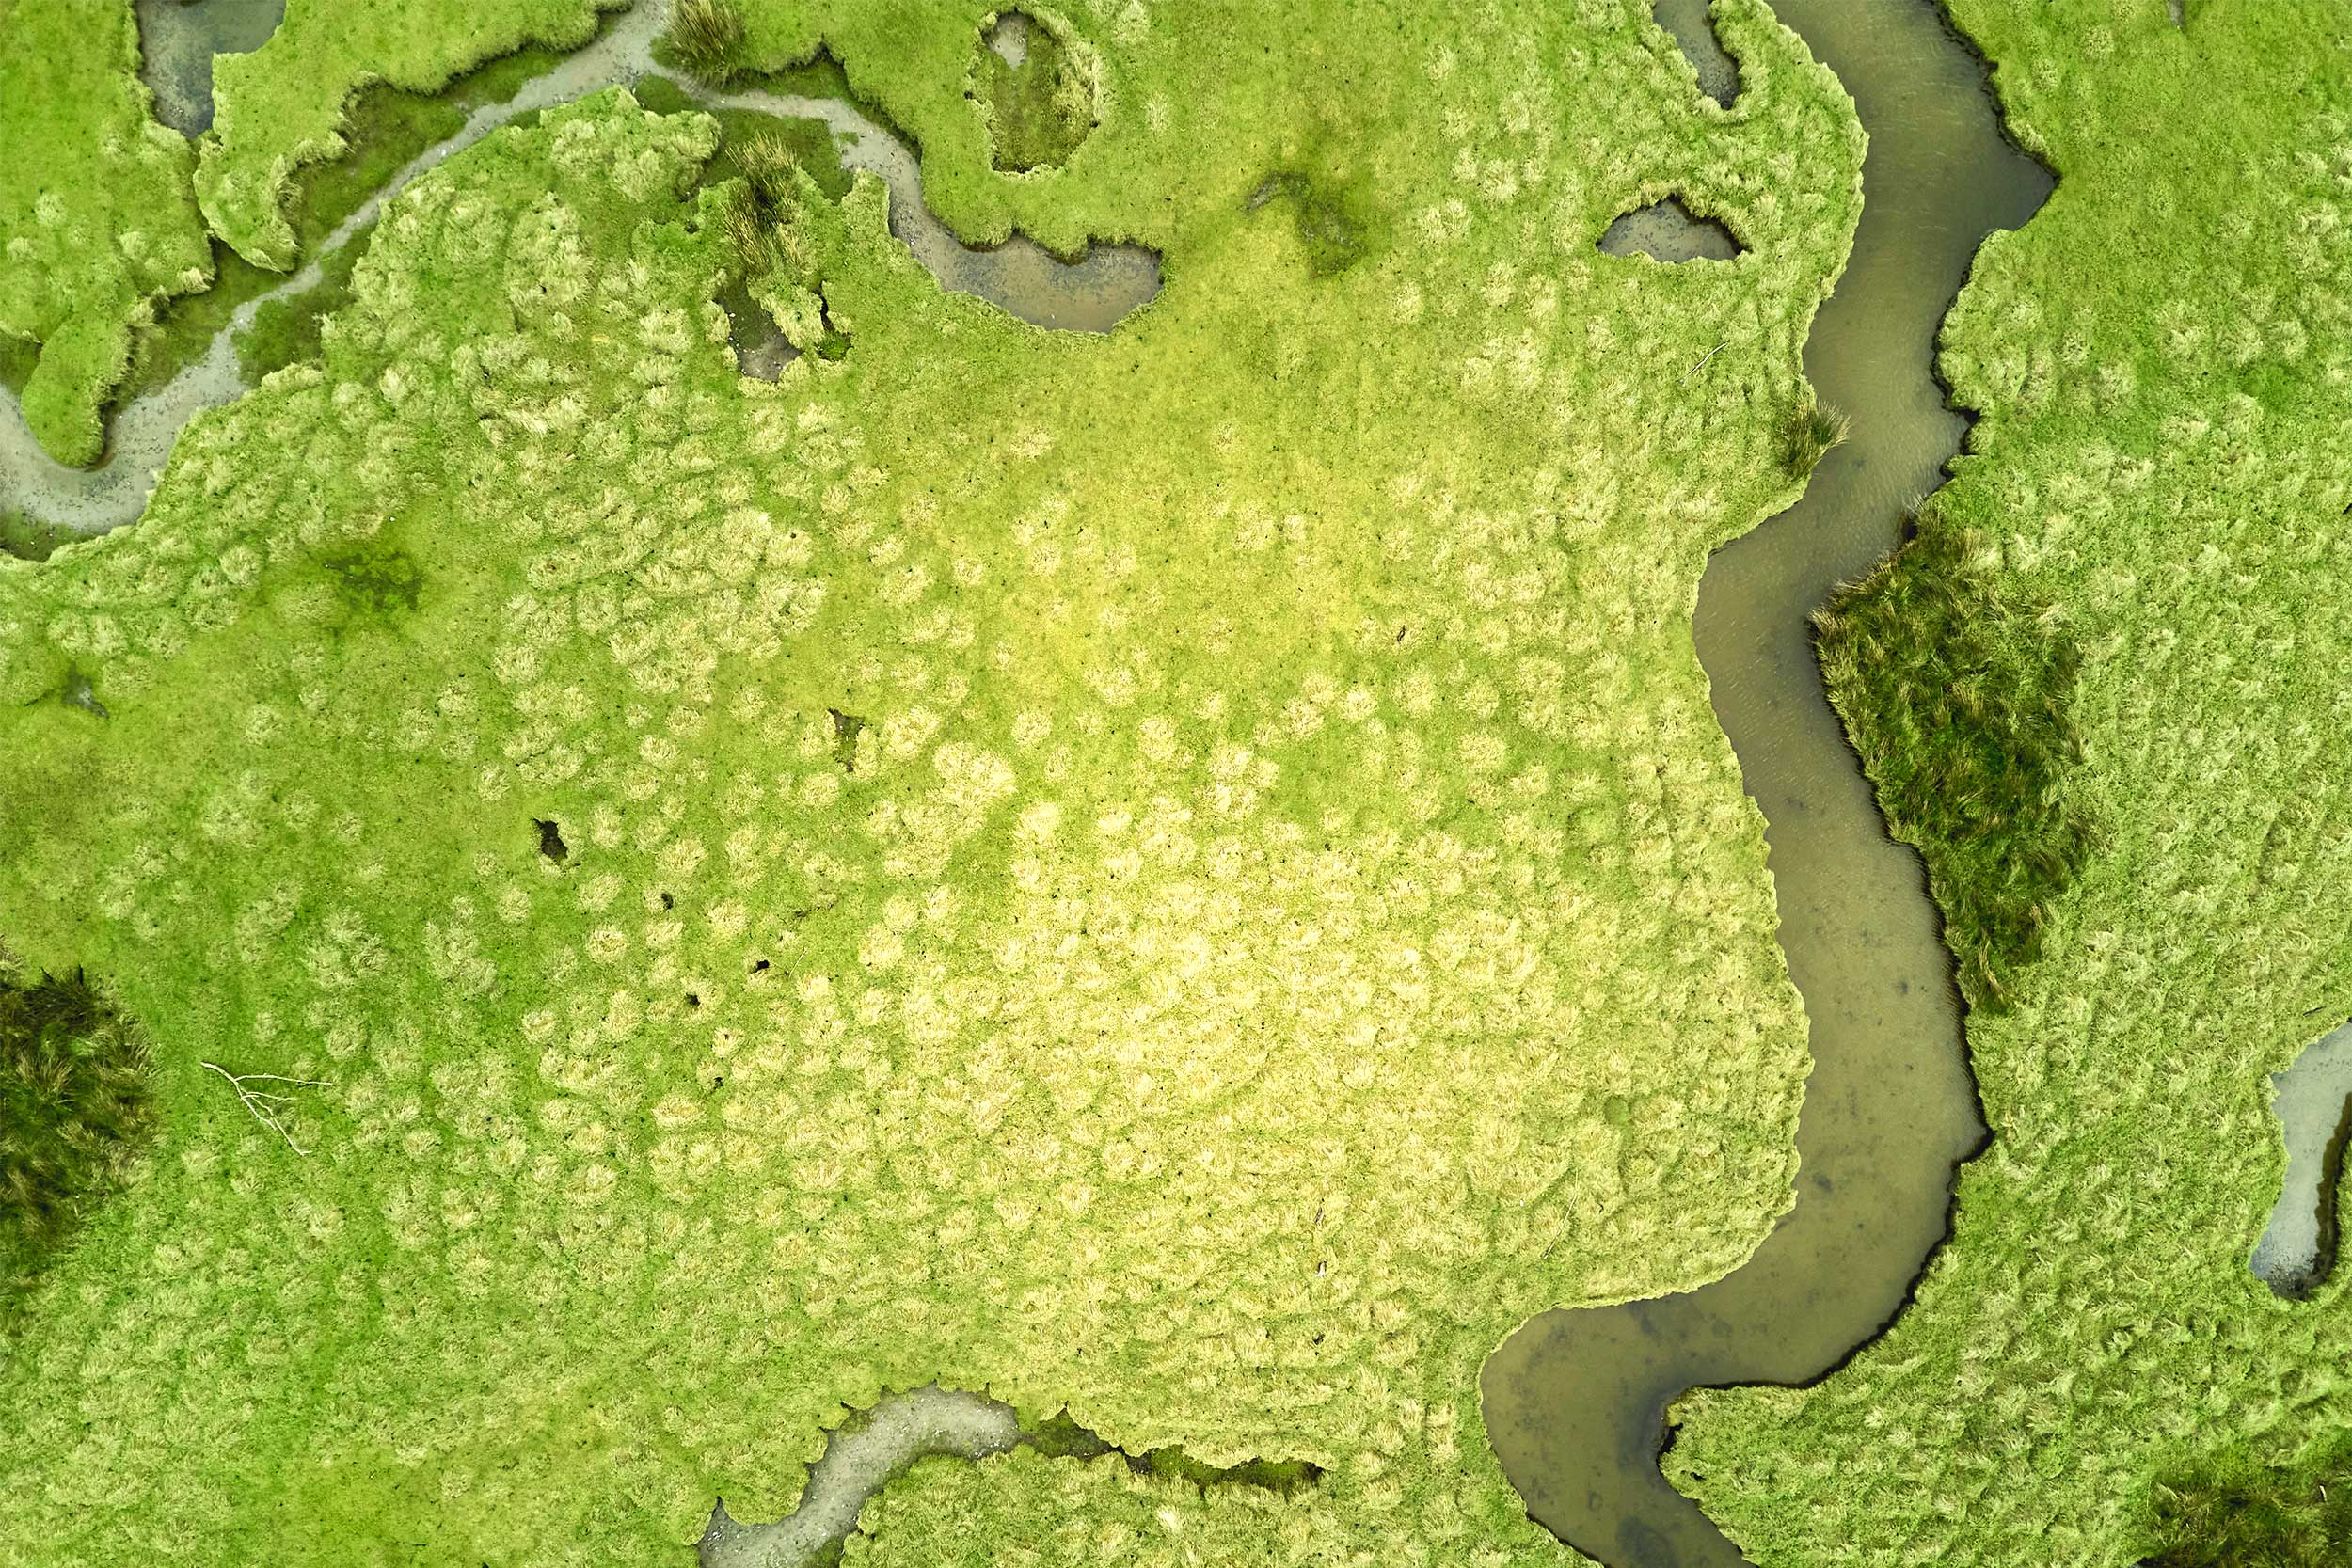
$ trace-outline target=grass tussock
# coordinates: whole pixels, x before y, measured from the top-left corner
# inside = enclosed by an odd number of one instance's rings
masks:
[[[2067,710],[2075,684],[2079,656],[2054,618],[2001,591],[1982,565],[1983,545],[1966,530],[1931,528],[1816,616],[1819,650],[1834,701],[1845,719],[1895,835],[1916,846],[1926,862],[1963,992],[1974,1006],[2003,1007],[2015,972],[2040,955],[2051,903],[2070,883],[2092,843],[2091,827],[2064,786],[2082,747]]]
[[[1846,416],[1809,398],[1791,407],[1784,418],[1779,433],[1780,459],[1789,475],[1800,479],[1807,477],[1828,452],[1846,439],[1850,425]]]
[[[675,0],[669,27],[662,39],[669,58],[681,70],[710,86],[725,86],[743,71],[742,51],[748,34],[744,21],[733,0]]]
[[[2145,1568],[2331,1568],[2352,1560],[2352,1441],[2338,1442],[2313,1465],[2292,1470],[2264,1467],[2234,1458],[2220,1459],[2203,1470],[2161,1478],[2151,1491],[2152,1531],[2160,1545],[2145,1561]]]
[[[147,1052],[135,1032],[106,1006],[82,976],[21,985],[0,971],[0,1307],[19,1293],[68,1240],[84,1216],[119,1184],[130,1161],[153,1126]]]

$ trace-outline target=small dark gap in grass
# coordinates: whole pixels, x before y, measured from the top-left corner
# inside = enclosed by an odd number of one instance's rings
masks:
[[[10,971],[0,969],[0,1316],[4,1318],[91,1212],[116,1190],[155,1125],[149,1053],[136,1030],[103,1001],[81,973],[27,985]]]
[[[846,771],[854,772],[857,736],[866,728],[866,721],[860,716],[828,708],[834,735],[834,754]]]
[[[1318,1484],[1324,1472],[1311,1462],[1295,1460],[1250,1460],[1230,1466],[1215,1466],[1191,1457],[1181,1446],[1170,1445],[1133,1453],[1121,1449],[1075,1421],[1065,1409],[1025,1432],[1024,1442],[1045,1457],[1088,1460],[1119,1453],[1135,1472],[1187,1481],[1201,1490],[1229,1485],[1256,1487],[1287,1497]]]
[[[1289,204],[1311,276],[1324,278],[1347,270],[1371,251],[1372,227],[1363,210],[1365,204],[1354,191],[1317,178],[1299,168],[1271,172],[1254,188],[1245,202],[1245,212],[1255,213],[1279,200]]]
[[[2080,658],[2072,639],[2047,607],[2026,601],[1974,562],[1984,546],[1971,530],[1929,525],[1872,574],[1840,591],[1815,617],[1818,650],[1834,700],[1879,796],[1891,833],[1919,848],[1968,1004],[1995,1011],[2007,1006],[2015,974],[2041,955],[2052,902],[2070,885],[2094,843],[2093,828],[2066,785],[2083,752],[2070,712]]]
[[[1692,69],[1701,91],[1720,105],[1728,108],[1737,100],[1740,84],[1738,61],[1723,44],[1713,23],[1708,0],[1656,0],[1651,8],[1654,21],[1672,38]]]
[[[559,865],[564,864],[569,858],[570,850],[561,834],[559,823],[553,819],[533,818],[532,822],[538,836],[538,850],[548,860]]]
[[[2213,1454],[2200,1465],[2162,1475],[2151,1489],[2147,1531],[2160,1544],[2154,1554],[2143,1560],[2143,1568],[2338,1568],[2352,1560],[2352,1437],[2338,1437],[2309,1464],[2290,1468],[2260,1465],[2238,1454]]]
[[[1096,87],[1089,68],[1078,51],[1041,20],[1016,9],[1000,13],[977,45],[970,95],[982,108],[990,131],[992,166],[999,171],[1018,173],[1062,166],[1092,132],[1097,122]]]

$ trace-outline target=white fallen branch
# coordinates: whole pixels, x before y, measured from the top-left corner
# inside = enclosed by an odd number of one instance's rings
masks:
[[[269,1083],[296,1087],[325,1088],[332,1085],[325,1081],[294,1078],[269,1073],[234,1074],[208,1060],[199,1064],[228,1081],[249,1114],[263,1126],[278,1134],[296,1155],[307,1156],[309,1152],[294,1140],[279,1117],[294,1105],[292,1095],[276,1090],[249,1087],[253,1084]]]

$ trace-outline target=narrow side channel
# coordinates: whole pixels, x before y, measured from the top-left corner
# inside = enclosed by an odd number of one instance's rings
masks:
[[[2023,223],[2053,189],[2049,174],[2003,139],[1979,60],[1929,0],[1775,0],[1775,8],[1853,94],[1870,142],[1864,171],[1865,207],[1849,268],[1808,338],[1804,368],[1823,402],[1851,415],[1851,438],[1820,464],[1801,502],[1716,553],[1701,584],[1693,635],[1718,715],[1765,820],[1786,956],[1807,1009],[1814,1065],[1797,1133],[1801,1161],[1796,1204],[1743,1268],[1695,1292],[1538,1317],[1501,1347],[1481,1377],[1490,1439],[1534,1518],[1611,1568],[1731,1568],[1746,1560],[1658,1469],[1670,1403],[1695,1386],[1811,1381],[1828,1372],[1892,1322],[1947,1227],[1953,1171],[1985,1138],[1965,1055],[1951,962],[1916,855],[1892,840],[1823,689],[1810,637],[1810,612],[1897,547],[1904,509],[1936,485],[1967,430],[1934,375],[1936,332],[1985,233]]]
[[[668,22],[670,0],[640,0],[594,40],[505,101],[478,107],[457,134],[420,155],[339,226],[306,264],[273,290],[243,304],[214,340],[207,354],[165,386],[122,405],[109,420],[107,458],[94,469],[71,468],[49,458],[30,435],[16,397],[0,390],[0,503],[70,533],[93,534],[136,522],[181,431],[199,411],[232,401],[246,390],[233,344],[264,304],[314,287],[326,260],[373,226],[385,203],[416,179],[518,117],[658,75],[692,90],[656,63],[651,53]],[[710,105],[820,120],[844,138],[843,166],[874,173],[888,183],[890,230],[946,290],[975,294],[1032,325],[1056,329],[1104,333],[1157,294],[1161,282],[1160,257],[1145,246],[1100,244],[1073,261],[1061,261],[1023,234],[991,246],[965,246],[923,201],[917,158],[906,145],[845,103],[754,89],[701,94]]]

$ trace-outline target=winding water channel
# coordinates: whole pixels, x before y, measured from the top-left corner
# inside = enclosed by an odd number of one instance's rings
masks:
[[[1864,211],[1850,266],[1809,337],[1804,366],[1823,400],[1852,416],[1851,437],[1820,465],[1801,502],[1716,554],[1701,585],[1693,634],[1718,714],[1766,820],[1784,948],[1809,1016],[1814,1061],[1799,1132],[1799,1199],[1747,1265],[1685,1295],[1539,1316],[1498,1349],[1481,1379],[1490,1439],[1534,1517],[1611,1568],[1724,1568],[1744,1560],[1693,1503],[1667,1485],[1657,1465],[1670,1403],[1694,1386],[1816,1379],[1890,1322],[1946,1227],[1952,1171],[1985,1137],[1966,1067],[1950,965],[1915,856],[1891,841],[1823,691],[1809,635],[1809,612],[1895,548],[1903,509],[1935,485],[1966,430],[1932,376],[1936,330],[1984,234],[2024,222],[2052,189],[2046,173],[2002,140],[1979,63],[1928,0],[1775,0],[1775,9],[1841,77],[1870,135]],[[1103,331],[1157,291],[1158,261],[1148,252],[1107,246],[1067,267],[1022,239],[986,251],[964,248],[923,206],[914,156],[882,130],[840,103],[748,91],[709,99],[716,105],[820,119],[850,139],[842,161],[889,181],[892,229],[946,287],[980,294],[1040,325]],[[243,391],[232,342],[262,302],[245,306],[198,365],[116,414],[107,465],[87,472],[55,465],[34,446],[11,400],[0,400],[0,499],[80,532],[134,522],[185,420]],[[716,1512],[703,1556],[714,1565],[802,1561],[850,1528],[865,1497],[914,1452],[998,1452],[1020,1439],[1007,1410],[977,1396],[919,1390],[889,1400],[812,1475],[808,1511],[776,1527],[747,1528]],[[583,49],[405,169],[327,242],[347,245],[405,182],[518,115],[659,72],[648,53],[666,20],[666,0],[643,0]],[[1662,0],[1659,12],[1680,31],[1704,27],[1705,0]],[[1738,78],[1695,49],[1705,90],[1728,97]],[[300,292],[318,279],[316,260],[275,292]]]
[[[1890,1323],[1947,1227],[1953,1171],[1985,1138],[1964,1054],[1951,966],[1916,856],[1892,841],[1823,690],[1807,619],[1839,584],[1863,575],[1897,546],[1904,508],[1936,486],[1966,431],[1932,374],[1937,329],[1985,233],[2024,223],[2054,187],[2046,172],[2003,139],[1979,61],[1929,0],[1774,0],[1775,11],[1843,81],[1869,135],[1863,214],[1849,267],[1806,342],[1805,371],[1824,402],[1851,414],[1851,438],[1820,463],[1802,501],[1716,553],[1701,584],[1693,635],[1718,715],[1766,821],[1783,947],[1807,1010],[1814,1064],[1800,1120],[1798,1200],[1745,1266],[1687,1294],[1540,1316],[1502,1345],[1481,1378],[1489,1436],[1534,1518],[1611,1568],[1724,1568],[1746,1560],[1658,1469],[1670,1403],[1696,1386],[1805,1382],[1823,1375]],[[1678,27],[1702,22],[1704,8],[1685,0],[1659,8]]]

